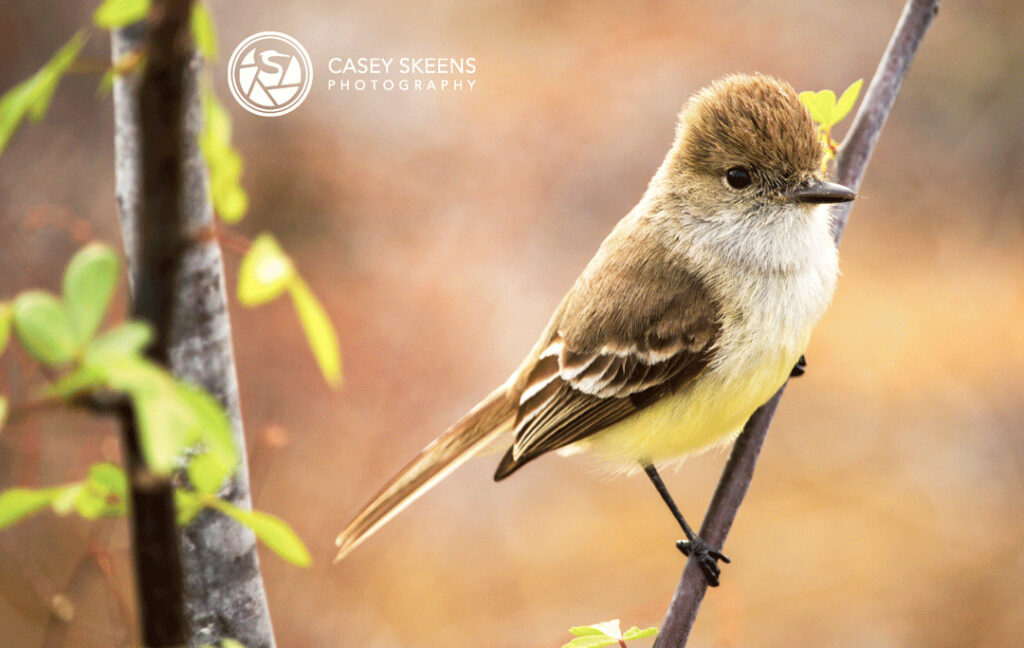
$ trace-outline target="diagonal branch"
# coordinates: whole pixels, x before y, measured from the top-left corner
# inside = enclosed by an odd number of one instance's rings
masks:
[[[900,19],[835,162],[835,174],[838,181],[856,190],[860,185],[873,149],[919,45],[938,10],[939,0],[908,0]],[[751,481],[757,458],[785,387],[785,385],[752,415],[735,444],[705,516],[700,534],[711,546],[722,547]],[[671,602],[656,643],[659,648],[681,648],[685,645],[707,587],[706,581],[696,562],[689,559]],[[846,203],[835,210],[835,235],[837,244],[845,226],[852,203]]]

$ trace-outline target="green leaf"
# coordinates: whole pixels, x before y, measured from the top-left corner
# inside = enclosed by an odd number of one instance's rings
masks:
[[[569,632],[575,636],[594,636],[592,635],[608,636],[605,632],[593,626],[578,626],[570,628]]]
[[[208,61],[216,59],[218,52],[218,46],[212,16],[204,2],[195,2],[192,7],[190,22],[191,32],[197,48],[202,57]]]
[[[626,640],[638,639],[650,637],[657,635],[658,631],[658,627],[651,627],[641,630],[638,626],[634,626],[623,633],[623,639]]]
[[[92,365],[83,365],[73,371],[63,376],[56,382],[46,387],[43,391],[44,396],[54,396],[69,399],[83,392],[93,390],[105,386],[108,382],[105,372]]]
[[[86,487],[83,483],[74,483],[54,489],[54,493],[51,502],[51,507],[55,513],[62,516],[70,514],[74,509],[79,497]]]
[[[597,623],[587,626],[578,626],[570,629],[570,633],[579,636],[604,635],[611,637],[617,640],[621,637],[620,623],[619,619],[613,619],[608,621]]]
[[[0,430],[2,430],[6,422],[9,410],[9,404],[7,398],[4,396],[0,395]]]
[[[274,516],[260,511],[246,511],[222,500],[214,499],[209,504],[252,530],[258,538],[272,550],[285,560],[297,566],[308,567],[312,562],[310,554],[301,540],[285,522]]]
[[[599,634],[588,636],[580,636],[563,645],[562,648],[601,648],[619,643],[619,640],[604,634]]]
[[[40,511],[49,506],[60,489],[36,489],[14,488],[0,492],[0,529],[6,528],[27,517]]]
[[[257,306],[272,300],[284,292],[297,274],[291,260],[283,251],[274,237],[268,233],[263,233],[256,238],[242,260],[239,268],[238,289],[239,302],[247,306]]]
[[[246,648],[242,643],[236,640],[228,638],[221,638],[217,645],[207,644],[200,648]]]
[[[114,29],[126,26],[142,20],[147,16],[150,6],[150,0],[106,0],[93,12],[93,21],[96,26],[105,29]]]
[[[844,119],[852,109],[860,92],[863,81],[863,79],[858,79],[846,89],[837,101],[833,115],[833,124],[837,123]]]
[[[218,217],[226,223],[236,223],[242,219],[248,207],[248,199],[240,183],[240,179],[243,166],[241,157],[231,143],[232,126],[230,118],[226,110],[218,101],[208,82],[201,86],[201,100],[204,117],[203,130],[200,136],[200,147],[208,166],[211,198]]]
[[[203,468],[208,471],[205,479],[217,481],[213,493],[227,477],[233,474],[239,459],[232,432],[232,425],[226,413],[218,401],[205,391],[186,382],[177,381],[178,398],[192,412],[194,419],[191,427],[183,430],[185,442],[191,447],[199,447],[207,457]]]
[[[117,496],[123,498],[127,497],[128,491],[128,487],[127,478],[122,468],[114,464],[106,462],[91,465],[88,474],[88,482],[92,485],[99,491],[109,493]]]
[[[0,100],[0,153],[1,155],[17,127],[27,115],[37,122],[43,117],[59,82],[67,70],[76,59],[87,38],[85,31],[79,31],[33,76],[12,88]]]
[[[13,302],[13,319],[14,329],[21,344],[32,357],[46,365],[53,366],[61,365],[71,360],[78,350],[77,340],[71,318],[62,303],[53,295],[44,291],[28,291],[19,295]]]
[[[10,138],[27,113],[34,89],[33,77],[12,88],[0,98],[0,155],[3,152]]]
[[[53,95],[59,82],[68,69],[74,62],[88,38],[85,30],[80,30],[61,48],[33,78],[34,82],[34,89],[28,111],[33,121],[38,121],[44,116]]]
[[[87,365],[94,370],[102,373],[108,386],[126,392],[132,400],[141,444],[142,453],[150,469],[160,474],[170,474],[187,448],[188,431],[196,424],[196,415],[187,404],[182,403],[177,382],[161,367],[141,357],[135,356],[106,358],[102,365]]]
[[[0,302],[0,354],[3,353],[9,341],[13,315],[11,305],[5,302]]]
[[[296,274],[288,286],[295,309],[312,352],[322,374],[328,385],[335,389],[340,386],[342,375],[341,357],[337,335],[333,326],[322,306],[302,279]]]
[[[199,513],[204,508],[205,504],[202,498],[188,491],[181,489],[175,489],[175,502],[177,513],[177,523],[181,526],[187,526]]]
[[[817,92],[806,91],[799,94],[799,98],[807,108],[813,119],[824,128],[828,128],[835,123],[832,119],[833,112],[835,107],[836,100],[834,92],[830,90],[824,90]]]
[[[100,363],[111,357],[123,357],[138,354],[150,344],[153,336],[152,328],[147,322],[136,320],[124,322],[93,339],[87,346],[84,353],[84,364]]]
[[[102,494],[95,492],[86,486],[78,490],[73,505],[74,511],[83,518],[91,520],[110,514],[110,507],[106,499]]]
[[[214,455],[208,452],[201,452],[190,459],[186,467],[186,471],[190,482],[197,492],[209,495],[215,495],[226,478],[230,475],[230,469],[226,469],[223,463]]]
[[[79,344],[83,344],[94,335],[105,315],[117,283],[120,266],[118,257],[108,246],[98,243],[92,243],[80,249],[68,263],[63,279],[63,292],[64,304],[75,330]]]

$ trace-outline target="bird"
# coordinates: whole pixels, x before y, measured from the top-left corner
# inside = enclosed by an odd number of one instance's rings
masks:
[[[507,443],[493,478],[500,482],[546,453],[588,451],[625,473],[645,472],[684,531],[677,548],[697,562],[709,584],[717,586],[724,554],[704,541],[689,527],[662,481],[657,467],[735,440],[749,416],[781,387],[792,373],[802,373],[811,332],[832,300],[838,276],[838,253],[832,233],[832,204],[854,200],[855,191],[826,179],[823,166],[825,151],[812,118],[789,83],[761,73],[727,75],[692,95],[679,113],[673,144],[636,206],[616,225],[558,305],[535,345],[506,381],[425,448],[370,500],[337,538],[337,562],[427,490],[490,444]]]

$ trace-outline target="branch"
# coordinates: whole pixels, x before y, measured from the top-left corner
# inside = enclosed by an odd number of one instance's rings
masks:
[[[141,186],[141,214],[135,252],[137,261],[131,271],[135,291],[131,315],[152,324],[156,340],[147,353],[152,359],[164,365],[168,364],[174,284],[185,246],[180,227],[181,165],[181,120],[185,89],[184,78],[189,61],[189,32],[190,0],[165,0],[154,4],[149,20],[147,40],[148,62],[138,86],[138,111],[141,116],[139,145],[142,173],[135,183]],[[131,406],[119,408],[130,487],[132,544],[144,645],[158,648],[185,644],[184,584],[172,484],[170,478],[150,473],[142,456],[140,441]]]
[[[908,0],[902,15],[836,159],[835,174],[838,181],[856,190],[860,185],[873,149],[919,45],[938,10],[939,0]],[[722,547],[751,481],[757,458],[785,387],[785,384],[769,401],[753,413],[735,444],[705,516],[699,535],[713,547]],[[655,645],[661,648],[681,648],[685,645],[707,587],[706,581],[695,561],[689,559],[671,602]],[[835,210],[835,235],[837,244],[845,227],[852,203],[846,203]]]
[[[171,305],[171,330],[165,339],[167,359],[173,375],[200,386],[220,401],[232,422],[234,441],[241,460],[235,475],[220,496],[242,509],[251,509],[247,459],[231,333],[221,249],[209,234],[214,222],[208,195],[206,167],[198,146],[202,120],[197,77],[200,61],[189,51],[184,81],[180,132],[177,137],[181,151],[178,204],[182,213],[169,239],[180,245],[181,261],[166,304]],[[275,643],[252,531],[212,511],[204,511],[186,528],[180,530],[185,580],[185,606],[191,645],[213,644],[222,638],[234,638],[249,648],[274,648]],[[114,86],[116,191],[123,240],[131,277],[135,277],[141,261],[136,252],[143,214],[138,188],[144,165],[139,146],[145,127],[136,98],[140,91],[136,76],[119,75]],[[137,25],[115,31],[112,36],[112,60],[119,61],[143,48],[143,30]]]

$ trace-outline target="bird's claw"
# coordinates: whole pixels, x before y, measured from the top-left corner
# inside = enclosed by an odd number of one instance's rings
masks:
[[[723,563],[730,563],[730,559],[720,552],[712,549],[699,537],[693,541],[683,540],[677,541],[676,546],[687,557],[693,556],[706,579],[709,587],[717,587],[719,583],[719,576],[721,571],[717,563],[720,559]]]
[[[791,371],[791,377],[800,377],[806,373],[807,362],[805,356],[801,355],[797,362],[794,366]]]

